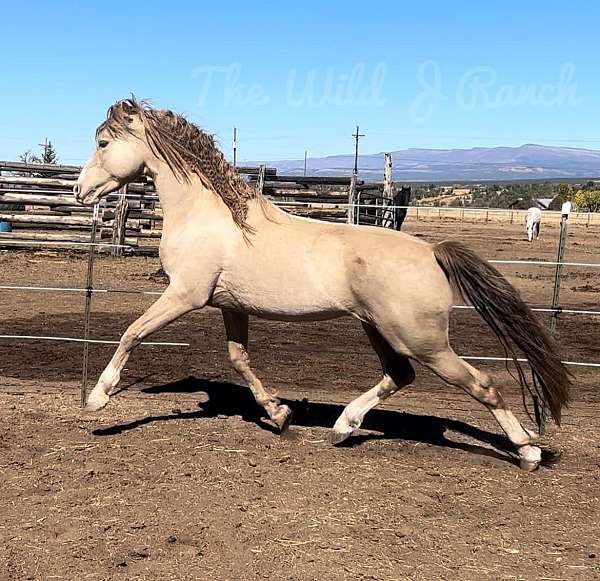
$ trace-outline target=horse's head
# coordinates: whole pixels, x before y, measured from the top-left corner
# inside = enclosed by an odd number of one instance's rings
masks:
[[[125,100],[113,105],[109,110],[106,121],[99,126],[96,133],[96,148],[91,157],[84,166],[74,187],[74,191],[77,201],[83,204],[93,204],[103,197],[133,180],[141,174],[145,167],[148,158],[149,148],[144,137],[144,129],[136,101]]]
[[[96,130],[96,149],[82,170],[73,191],[80,203],[93,204],[101,198],[133,180],[146,170],[156,179],[159,172],[170,172],[177,181],[187,187],[204,188],[218,195],[231,212],[235,224],[247,233],[251,230],[246,221],[249,200],[255,197],[256,193],[226,160],[216,145],[213,137],[185,118],[169,110],[152,108],[146,103],[132,98],[117,102],[109,108],[106,120]]]

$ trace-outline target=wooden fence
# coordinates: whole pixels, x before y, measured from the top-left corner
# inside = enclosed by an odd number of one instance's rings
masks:
[[[76,203],[72,190],[81,167],[0,162],[0,222],[11,224],[12,232],[0,232],[0,248],[21,248],[67,246],[72,247],[89,242],[93,209]],[[123,253],[156,254],[162,230],[162,211],[151,180],[144,178],[108,196],[102,202],[98,240],[100,250],[110,250],[115,256]],[[248,181],[267,196],[287,207],[290,211],[323,219],[346,220],[347,209],[337,204],[347,204],[351,178],[331,177],[278,176],[272,168],[239,167],[238,171],[247,177]]]
[[[255,188],[290,212],[326,220],[375,225],[399,229],[403,220],[446,220],[469,222],[523,223],[525,211],[513,210],[407,206],[410,202],[410,188],[395,188],[391,180],[391,159],[387,155],[383,183],[364,183],[351,177],[326,177],[280,176],[271,168],[241,167],[237,168]],[[11,224],[12,232],[0,232],[0,248],[72,247],[89,242],[93,208],[77,204],[71,190],[80,171],[80,167],[6,162],[0,162],[0,222]],[[102,202],[101,221],[98,234],[99,249],[118,255],[125,253],[142,254],[156,254],[162,230],[162,211],[151,180],[142,179],[109,196]],[[591,226],[600,224],[600,214],[573,212],[569,223]],[[543,221],[549,224],[560,222],[560,213],[545,211]]]

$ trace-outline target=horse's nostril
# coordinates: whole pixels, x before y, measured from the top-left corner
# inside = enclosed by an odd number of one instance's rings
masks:
[[[73,193],[77,196],[80,192],[80,186],[79,184],[75,184],[73,187]]]

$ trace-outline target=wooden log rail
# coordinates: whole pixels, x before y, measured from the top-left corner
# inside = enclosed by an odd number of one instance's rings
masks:
[[[0,221],[11,222],[14,231],[0,235],[0,247],[7,248],[9,241],[22,243],[47,241],[56,244],[88,241],[92,218],[92,207],[79,205],[75,199],[72,190],[81,168],[76,166],[34,164],[0,161]],[[127,193],[116,192],[103,199],[102,224],[99,231],[99,239],[116,245],[112,254],[129,253],[127,249],[117,249],[122,245],[134,246],[133,252],[154,253],[157,246],[147,247],[148,242],[157,240],[161,235],[162,211],[158,202],[151,179],[144,178],[127,186]],[[241,166],[237,171],[248,176],[250,184],[275,201],[291,201],[310,202],[312,207],[290,206],[288,210],[301,215],[309,215],[323,219],[339,221],[345,220],[351,177],[295,176],[278,176],[275,169],[266,167],[249,167]],[[357,179],[353,184],[357,192],[366,185]],[[336,202],[344,206],[336,209]]]

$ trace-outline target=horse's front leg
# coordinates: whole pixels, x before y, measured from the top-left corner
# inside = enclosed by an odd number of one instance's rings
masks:
[[[252,392],[258,404],[263,407],[271,419],[279,428],[281,433],[286,432],[292,417],[291,409],[286,405],[282,405],[277,398],[266,391],[261,382],[251,369],[248,351],[248,337],[249,319],[248,315],[226,310],[222,310],[227,339],[229,358],[234,368],[243,378]]]
[[[184,298],[185,294],[180,292],[170,285],[156,302],[139,318],[133,323],[129,327],[123,335],[117,349],[109,363],[101,375],[96,385],[88,396],[84,410],[88,412],[94,412],[104,407],[109,402],[109,393],[117,386],[122,371],[132,351],[147,337],[152,333],[162,328],[184,314],[199,306],[194,306]]]

